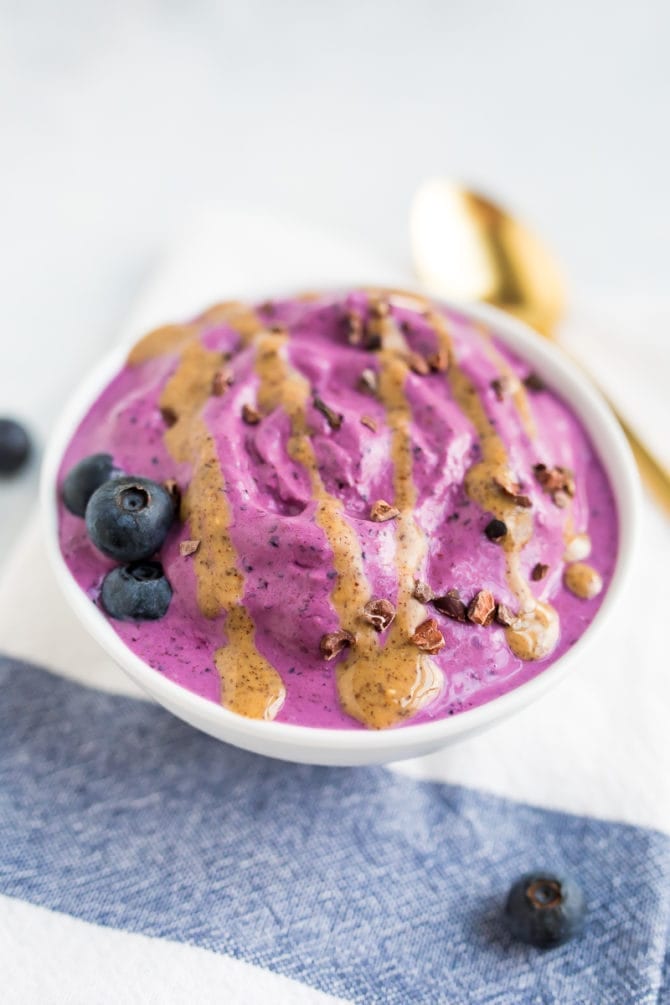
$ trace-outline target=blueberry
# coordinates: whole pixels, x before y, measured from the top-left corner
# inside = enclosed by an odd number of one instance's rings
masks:
[[[24,427],[14,420],[7,418],[0,418],[0,475],[10,475],[18,471],[25,463],[30,455],[31,445],[28,435]]]
[[[582,926],[585,912],[585,901],[580,887],[570,878],[557,876],[547,871],[537,871],[524,875],[514,883],[509,892],[505,909],[506,918],[510,932],[516,939],[540,948],[548,948],[557,946],[567,941],[579,932]]]
[[[118,620],[156,620],[162,618],[167,611],[172,597],[172,589],[159,562],[139,562],[115,568],[108,573],[103,582],[101,593],[102,606],[111,617]]]
[[[143,478],[125,476],[107,481],[94,492],[89,501],[85,513],[87,532],[94,545],[104,554],[121,562],[135,562],[148,558],[157,552],[162,545],[175,516],[174,502],[167,490],[156,482]]]
[[[96,489],[109,480],[115,477],[119,477],[124,473],[115,467],[111,455],[100,453],[84,458],[71,469],[64,480],[62,488],[62,495],[63,503],[70,512],[79,517],[84,517],[87,504]]]

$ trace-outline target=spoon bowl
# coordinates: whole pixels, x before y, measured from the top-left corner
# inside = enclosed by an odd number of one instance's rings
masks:
[[[417,273],[422,283],[431,294],[490,303],[518,317],[545,335],[550,335],[564,311],[566,299],[564,280],[555,261],[538,238],[521,222],[484,196],[444,179],[427,181],[416,193],[411,212],[410,230],[413,256]]]
[[[415,271],[422,286],[431,294],[438,297],[491,304],[518,318],[552,340],[566,306],[566,290],[561,271],[554,257],[545,246],[522,222],[486,197],[452,181],[438,178],[426,181],[416,192],[410,211],[410,238]],[[610,401],[610,405],[629,440],[640,472],[657,501],[670,513],[670,473],[648,448]]]

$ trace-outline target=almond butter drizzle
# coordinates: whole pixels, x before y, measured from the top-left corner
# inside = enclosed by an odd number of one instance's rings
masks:
[[[409,370],[406,360],[407,344],[394,321],[387,316],[380,322],[383,344],[377,355],[379,364],[377,397],[384,407],[386,421],[391,433],[390,455],[393,467],[394,506],[401,511],[394,524],[396,543],[395,561],[398,583],[395,618],[383,649],[362,651],[358,646],[338,668],[338,690],[342,706],[347,713],[372,728],[388,727],[411,715],[438,695],[442,685],[442,674],[431,657],[421,651],[409,640],[425,617],[425,608],[414,597],[415,578],[426,554],[427,546],[425,536],[415,519],[416,488],[412,475],[411,411],[405,392],[405,384]]]
[[[203,614],[211,619],[224,612],[227,643],[216,651],[214,659],[222,684],[222,703],[226,708],[251,718],[273,719],[285,699],[285,689],[280,675],[255,647],[255,625],[242,602],[244,580],[237,564],[237,556],[229,535],[230,511],[215,442],[199,414],[209,395],[213,378],[221,365],[221,354],[207,351],[197,339],[198,329],[191,325],[187,343],[182,344],[180,363],[161,394],[160,408],[170,408],[178,419],[165,433],[166,446],[177,462],[189,462],[193,465],[191,481],[182,499],[181,516],[190,523],[191,536],[202,542],[192,559],[197,581],[198,603]],[[154,333],[147,345],[153,355],[160,355],[160,338]],[[170,352],[174,343],[169,335],[165,352]]]
[[[567,566],[563,576],[565,585],[574,595],[581,599],[592,599],[601,592],[603,584],[602,577],[592,566],[582,562],[575,562]]]
[[[355,635],[355,645],[337,671],[339,698],[345,711],[371,728],[382,728],[405,718],[436,693],[441,676],[430,660],[407,641],[408,637],[421,619],[422,607],[412,599],[414,563],[410,553],[420,535],[411,515],[414,498],[411,477],[411,445],[408,432],[409,410],[402,390],[407,371],[406,365],[391,351],[380,354],[380,400],[386,405],[389,424],[392,430],[392,452],[396,473],[396,492],[406,510],[397,520],[399,589],[397,618],[384,647],[380,647],[377,634],[362,618],[362,611],[372,595],[364,570],[359,538],[347,520],[341,501],[327,492],[320,475],[305,412],[311,396],[309,383],[286,359],[287,334],[261,334],[257,341],[256,370],[260,381],[257,396],[259,410],[266,415],[280,406],[290,418],[291,432],[287,447],[289,455],[307,471],[315,504],[315,522],[321,527],[332,550],[336,579],[330,600],[338,616],[340,628]]]
[[[290,418],[291,432],[287,446],[288,455],[303,467],[309,476],[312,495],[316,503],[315,520],[324,532],[332,550],[335,570],[337,574],[331,600],[340,620],[340,627],[357,635],[357,650],[368,644],[376,644],[374,629],[359,622],[361,612],[371,596],[363,567],[360,543],[355,532],[346,519],[341,501],[328,493],[323,484],[311,439],[306,416],[306,409],[311,397],[310,387],[306,379],[290,365],[285,353],[287,334],[263,333],[256,338],[256,371],[259,377],[257,396],[258,409],[263,414],[268,414],[280,406]]]
[[[211,325],[218,323],[227,325],[239,334],[242,345],[247,345],[263,327],[255,311],[246,304],[236,301],[225,301],[214,305],[200,315],[197,320],[200,325],[204,324]]]
[[[574,533],[566,532],[565,537],[565,550],[563,556],[564,562],[571,562],[580,561],[588,557],[591,551],[591,540],[588,533]]]
[[[134,345],[130,351],[127,362],[131,366],[139,365],[156,357],[178,352],[185,344],[197,334],[197,327],[191,323],[181,325],[166,325],[149,332]]]
[[[477,431],[483,457],[468,470],[465,481],[467,495],[484,510],[505,522],[508,532],[500,543],[506,554],[506,564],[508,583],[520,604],[520,618],[504,631],[511,651],[522,660],[534,660],[548,657],[558,642],[560,624],[558,615],[552,605],[536,600],[527,579],[523,576],[520,565],[521,552],[532,536],[533,528],[532,510],[518,506],[495,486],[495,478],[503,478],[509,471],[509,458],[503,442],[496,432],[487,415],[481,398],[472,382],[457,363],[444,318],[429,307],[426,313],[440,346],[449,352],[451,364],[446,377],[455,401]]]
[[[476,327],[482,338],[484,351],[497,368],[501,376],[508,379],[512,388],[511,397],[522,425],[529,439],[534,440],[536,436],[536,430],[534,418],[526,390],[522,382],[512,368],[507,362],[494,344],[490,332],[481,324]]]

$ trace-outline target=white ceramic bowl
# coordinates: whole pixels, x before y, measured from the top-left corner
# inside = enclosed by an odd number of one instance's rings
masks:
[[[251,751],[291,761],[328,765],[357,765],[384,762],[426,754],[483,729],[529,704],[559,681],[584,655],[586,649],[606,626],[617,603],[630,568],[639,514],[639,487],[635,463],[620,427],[598,392],[562,353],[526,326],[489,306],[449,304],[467,317],[491,324],[497,335],[532,366],[570,405],[589,433],[610,478],[617,503],[620,526],[619,552],[613,577],[598,614],[578,642],[538,676],[494,700],[453,717],[381,731],[335,730],[247,719],[185,689],[162,676],[126,646],[99,609],[88,598],[70,574],[58,544],[56,480],[61,458],[81,419],[124,362],[128,345],[123,345],[103,359],[75,393],[61,417],[48,446],[42,469],[41,496],[48,550],[61,590],[83,625],[115,661],[145,691],[175,715],[212,736]]]

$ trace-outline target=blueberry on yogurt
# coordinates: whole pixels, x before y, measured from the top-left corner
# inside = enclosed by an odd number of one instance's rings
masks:
[[[94,492],[87,505],[85,516],[88,535],[93,544],[104,554],[120,562],[137,562],[151,557],[161,548],[175,516],[174,500],[164,487],[149,479],[129,476],[107,481]]]
[[[557,876],[550,872],[538,871],[523,875],[511,886],[506,903],[505,914],[509,930],[513,937],[527,944],[540,948],[550,948],[563,944],[579,932],[583,924],[585,909],[584,896],[579,886],[570,878]]]
[[[163,617],[167,611],[172,597],[172,589],[159,562],[151,561],[134,563],[111,570],[104,579],[101,592],[101,603],[108,615],[115,619],[125,621],[157,620]]]
[[[107,453],[97,453],[84,458],[69,471],[63,482],[62,489],[62,499],[66,508],[75,516],[84,517],[87,505],[94,492],[106,482],[116,477],[120,477],[124,473],[115,467],[112,456]]]

